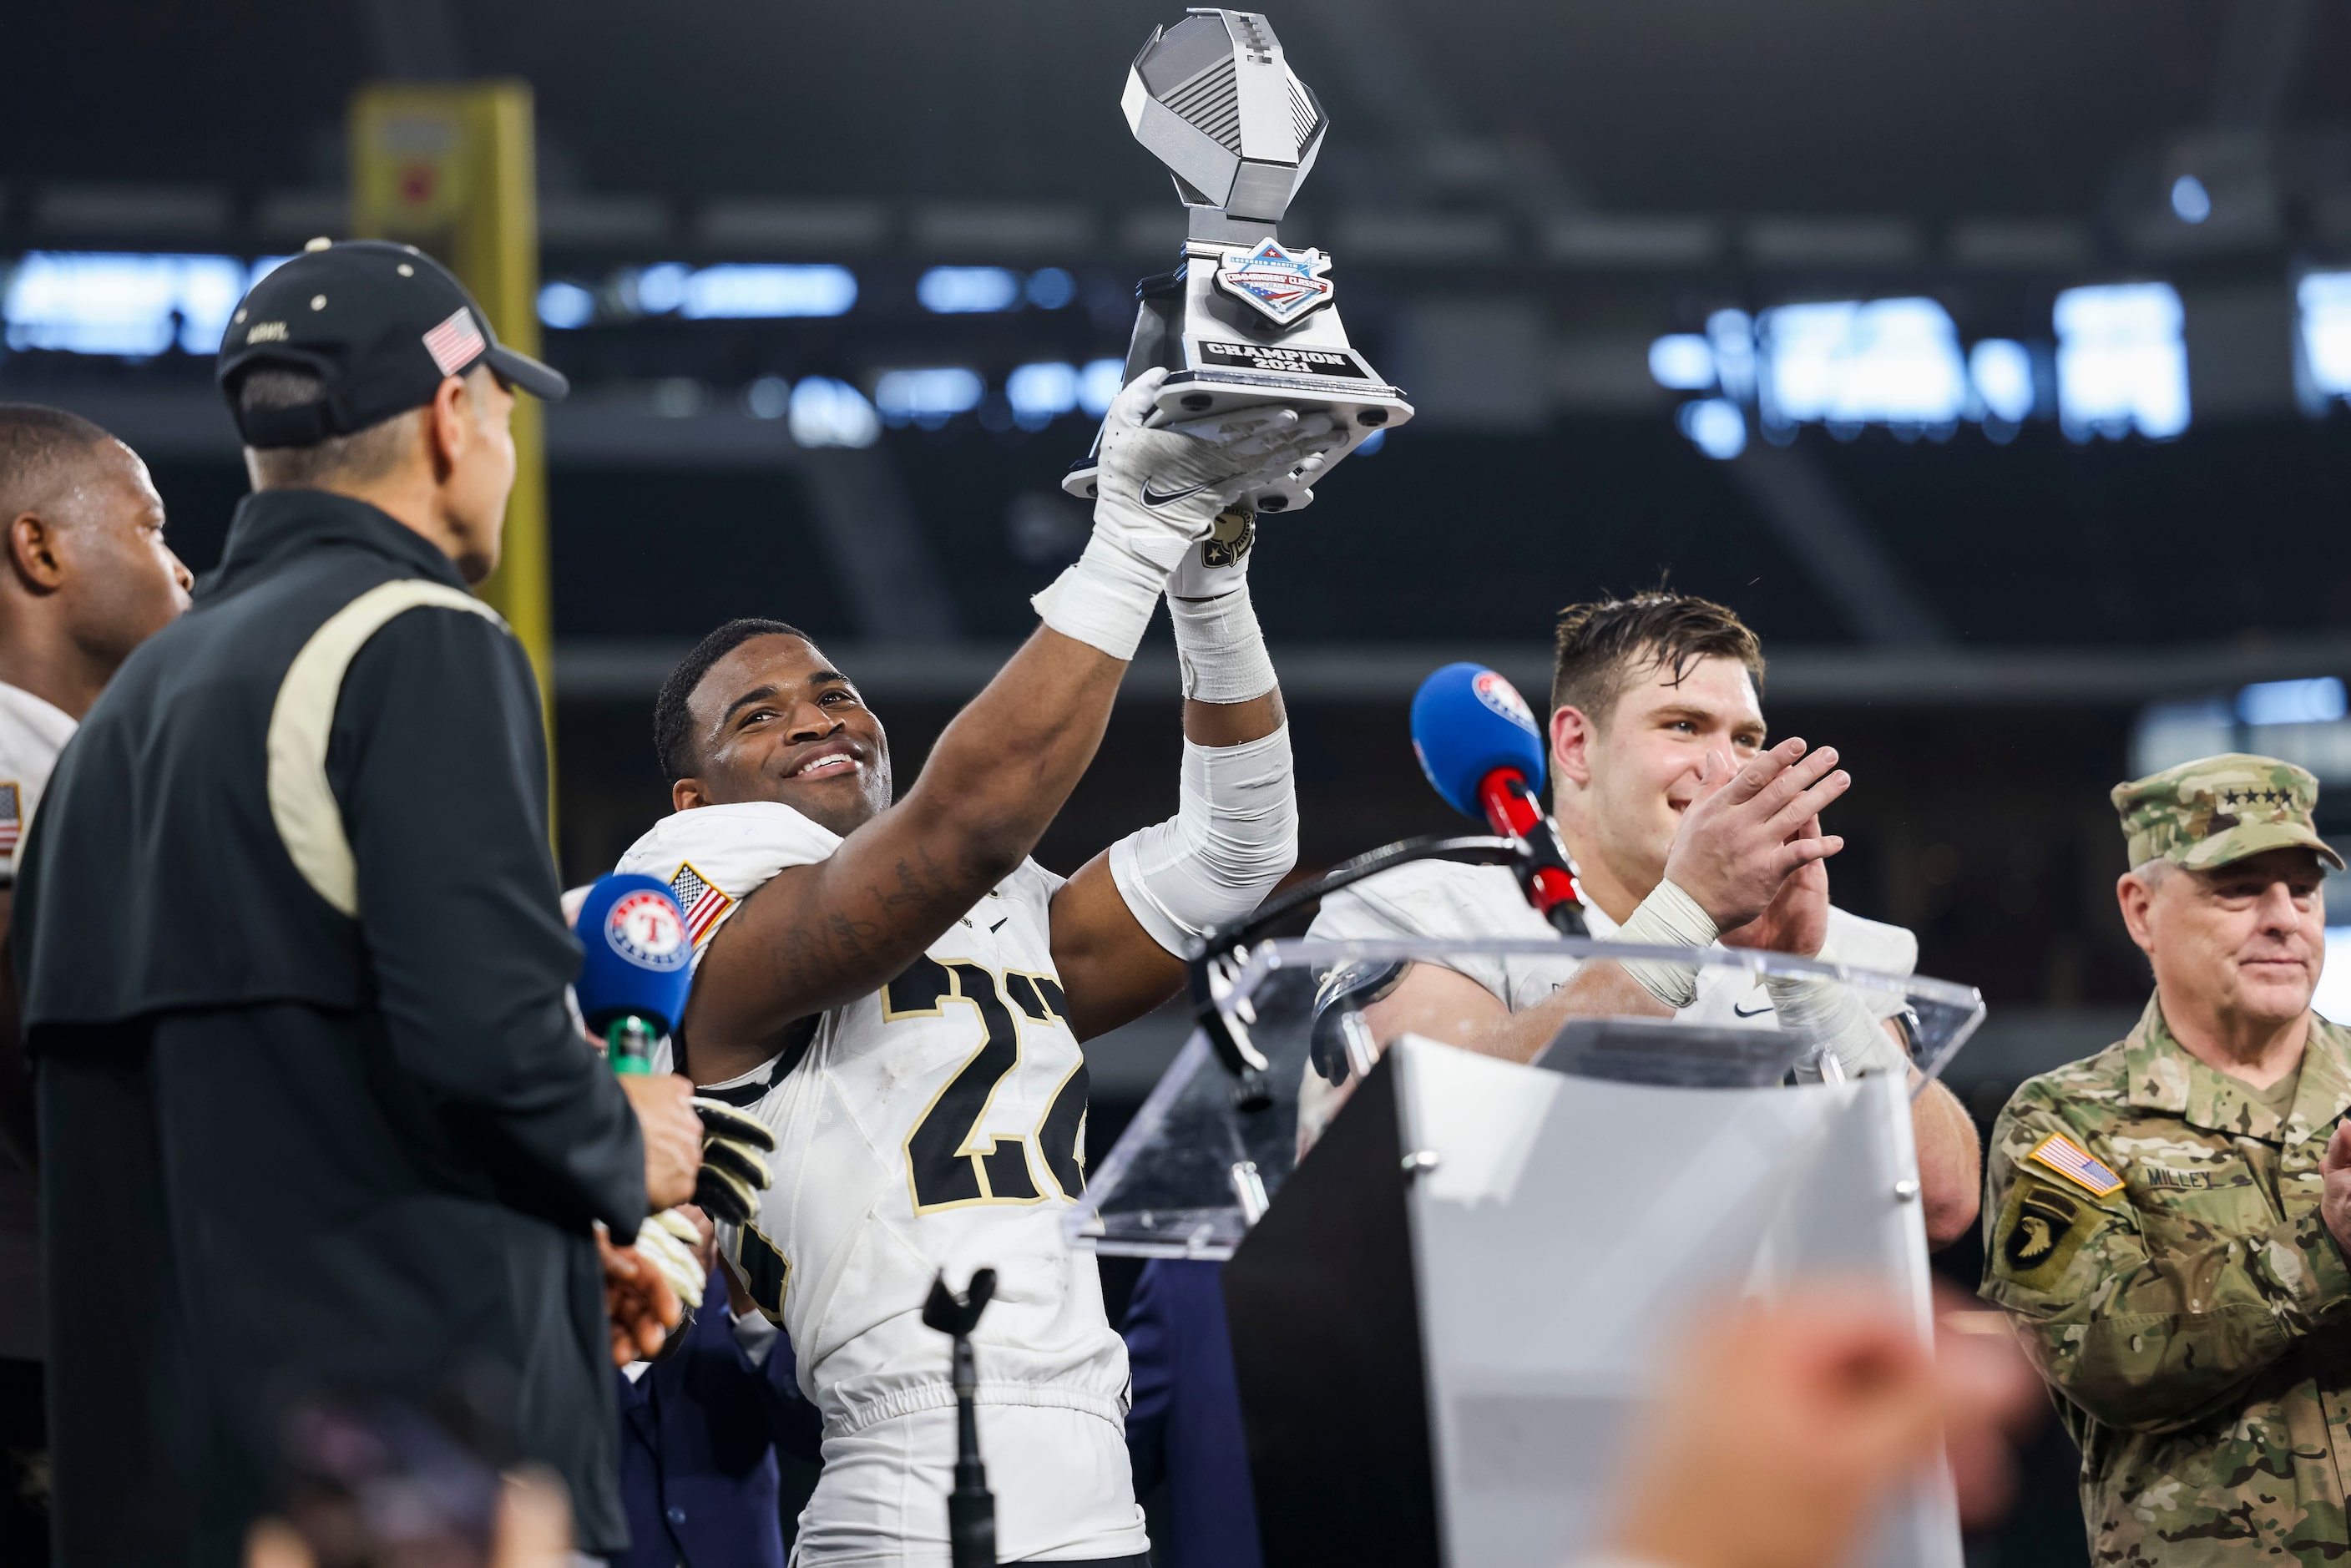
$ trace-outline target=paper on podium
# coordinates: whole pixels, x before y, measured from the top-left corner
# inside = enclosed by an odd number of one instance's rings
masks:
[[[1072,1240],[1117,1256],[1227,1258],[1287,1181],[1298,1160],[1301,1097],[1311,1124],[1336,1094],[1309,1063],[1318,1037],[1326,1053],[1339,1051],[1367,992],[1333,998],[1333,980],[1371,980],[1404,964],[1429,963],[1483,977],[1507,976],[1521,996],[1586,958],[1670,958],[1698,968],[1703,989],[1727,991],[1731,1009],[1753,1026],[1724,1028],[1713,1051],[1702,1050],[1682,1030],[1646,1051],[1630,1044],[1653,1019],[1575,1023],[1550,1049],[1541,1064],[1576,1076],[1714,1086],[1771,1081],[1819,1042],[1777,1029],[1761,982],[1766,976],[1824,976],[1847,983],[1876,1015],[1902,1016],[1916,1065],[1927,1080],[1935,1078],[1983,1019],[1983,1003],[1974,988],[1919,977],[1891,977],[1760,951],[1653,948],[1586,938],[1469,942],[1282,940],[1260,945],[1222,1005],[1270,1061],[1271,1104],[1253,1113],[1235,1109],[1231,1082],[1196,1031],[1097,1169],[1068,1222]],[[1465,1043],[1470,1025],[1455,1033],[1423,1023],[1424,1030],[1449,1044]]]

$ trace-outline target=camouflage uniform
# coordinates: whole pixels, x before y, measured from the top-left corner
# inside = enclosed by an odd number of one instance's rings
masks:
[[[2028,1081],[1996,1124],[1987,1172],[1987,1264],[1982,1293],[2018,1321],[2084,1456],[2081,1485],[2094,1561],[2100,1564],[2235,1564],[2261,1559],[2335,1564],[2351,1558],[2345,1485],[2351,1478],[2351,1265],[2321,1218],[2321,1154],[2351,1101],[2351,1032],[2313,1016],[2294,1102],[2282,1121],[2247,1084],[2191,1057],[2171,1035],[2156,998],[2128,1037],[2094,1057]],[[2317,787],[2307,772],[2265,758],[2229,756],[2185,765],[2116,790],[2136,865],[2158,856],[2205,869],[2287,844],[2313,848],[2340,865],[2308,823]]]

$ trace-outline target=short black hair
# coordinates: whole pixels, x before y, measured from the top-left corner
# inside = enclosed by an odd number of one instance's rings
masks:
[[[776,619],[737,618],[722,624],[703,638],[668,676],[659,695],[654,710],[654,741],[658,762],[666,783],[693,776],[699,763],[694,752],[688,702],[713,665],[748,640],[766,635],[786,635],[811,641],[801,629]]]
[[[24,403],[0,403],[0,504],[10,517],[42,504],[72,459],[89,455],[95,447],[115,441],[110,432],[78,414],[45,405]]]
[[[1727,606],[1670,590],[1661,581],[1657,588],[1621,599],[1612,597],[1566,607],[1557,618],[1551,711],[1574,706],[1596,727],[1604,727],[1635,672],[1646,668],[1660,668],[1677,685],[1699,659],[1714,655],[1734,659],[1745,666],[1761,695],[1765,665],[1759,638]]]

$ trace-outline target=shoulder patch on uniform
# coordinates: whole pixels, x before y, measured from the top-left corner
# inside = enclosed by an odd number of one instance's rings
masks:
[[[2120,1189],[2125,1183],[2111,1168],[2095,1159],[2063,1134],[2053,1134],[2026,1156],[2032,1161],[2096,1197],[2102,1198]]]
[[[22,833],[21,790],[16,781],[0,782],[0,856],[14,852]]]
[[[2055,1187],[2028,1176],[2013,1188],[1999,1219],[1992,1243],[1991,1270],[1995,1275],[2032,1289],[2044,1289],[2057,1281],[2096,1227],[2103,1211],[2081,1202]]]
[[[689,862],[682,862],[668,885],[683,912],[685,930],[692,946],[697,949],[705,944],[735,900],[709,881]]]

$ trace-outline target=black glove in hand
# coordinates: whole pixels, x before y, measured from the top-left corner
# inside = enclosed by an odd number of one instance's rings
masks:
[[[777,1147],[773,1134],[760,1121],[718,1100],[697,1096],[691,1103],[704,1125],[703,1161],[694,1200],[715,1219],[739,1226],[756,1215],[758,1197],[773,1181],[764,1156]]]

